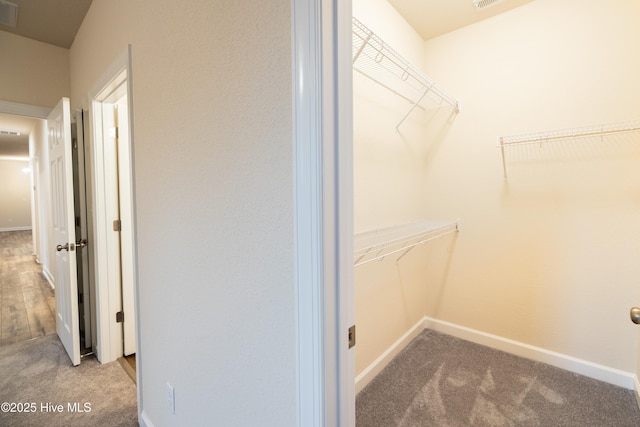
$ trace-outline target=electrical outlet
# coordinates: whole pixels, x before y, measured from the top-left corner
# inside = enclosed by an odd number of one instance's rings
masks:
[[[166,394],[167,404],[171,414],[175,414],[175,390],[173,386],[168,382],[166,384]]]

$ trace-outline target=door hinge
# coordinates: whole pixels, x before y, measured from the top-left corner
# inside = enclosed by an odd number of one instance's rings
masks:
[[[122,311],[120,311],[116,313],[116,322],[119,323],[123,323],[124,321],[124,312]]]
[[[114,220],[113,223],[113,231],[117,231],[117,232],[121,231],[122,227],[122,225],[121,220]]]
[[[353,325],[348,329],[348,347],[349,349],[353,348],[356,344],[356,327],[357,326]]]
[[[109,137],[112,139],[117,140],[119,135],[119,128],[114,126],[114,127],[109,128]]]

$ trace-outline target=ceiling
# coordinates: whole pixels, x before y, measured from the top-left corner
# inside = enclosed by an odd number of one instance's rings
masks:
[[[534,0],[504,0],[478,11],[473,4],[472,0],[387,0],[394,7],[424,40],[430,39],[491,17],[528,3]]]
[[[64,48],[69,49],[82,22],[93,0],[7,0],[19,6],[18,12],[17,27],[13,28],[0,24],[0,31],[5,31]],[[502,0],[497,4],[480,11],[476,10],[471,0],[387,0],[425,40],[444,34],[526,4],[534,0]],[[0,114],[0,130],[18,131],[22,133],[21,137],[0,135],[0,156],[21,157],[28,156],[28,136],[35,123],[35,119]]]
[[[18,20],[16,28],[0,24],[0,30],[9,32],[57,46],[69,49],[82,22],[93,0],[0,0],[0,2],[6,1],[18,5]],[[480,11],[476,10],[471,0],[387,0],[425,40],[444,34],[526,4],[534,0],[500,0],[494,5]]]
[[[64,48],[69,49],[82,22],[93,0],[0,0],[1,1],[8,1],[18,6],[17,26],[14,28],[0,24],[0,30],[5,31]]]
[[[4,31],[67,49],[71,47],[76,34],[93,0],[7,0],[18,6],[18,14],[16,28],[0,24],[0,31]],[[29,118],[4,114],[0,114],[0,131],[15,131],[20,132],[21,136],[14,136],[4,135],[0,132],[0,158],[29,157],[29,134],[38,120]]]

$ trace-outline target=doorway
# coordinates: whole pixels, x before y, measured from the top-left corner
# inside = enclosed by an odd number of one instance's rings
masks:
[[[56,332],[55,321],[55,301],[48,271],[43,262],[43,255],[38,243],[46,236],[39,236],[41,218],[37,204],[42,200],[38,171],[41,165],[39,158],[35,155],[37,142],[45,135],[47,109],[4,101],[0,101],[0,174],[4,183],[0,192],[0,203],[3,207],[0,217],[0,242],[2,257],[0,261],[2,273],[0,307],[0,346],[27,340]]]
[[[131,129],[130,48],[127,48],[106,71],[90,91],[90,120],[92,124],[93,172],[93,199],[95,203],[95,246],[96,278],[97,288],[96,302],[97,334],[102,337],[97,356],[103,364],[137,352],[135,280],[133,194],[132,147]]]
[[[126,354],[133,354],[137,352],[134,240],[133,190],[131,144],[130,48],[127,48],[106,71],[90,91],[88,110],[75,111],[77,131],[76,143],[91,140],[91,148],[84,163],[87,177],[85,190],[89,203],[85,205],[87,233],[78,237],[79,241],[85,240],[93,253],[88,252],[89,266],[79,273],[84,277],[89,276],[92,288],[83,290],[85,346],[94,348],[96,356],[103,364],[114,361]],[[35,249],[37,258],[43,265],[43,274],[53,283],[54,268],[49,260],[57,250],[51,247],[53,239],[49,230],[48,215],[42,214],[50,210],[50,196],[47,183],[48,178],[46,153],[34,160],[34,170],[40,174],[35,177],[37,209],[35,227],[39,237]],[[0,113],[42,119],[47,119],[51,109],[0,101]],[[41,138],[46,141],[46,126],[43,126]],[[37,148],[44,153],[46,149],[46,142]],[[84,132],[80,132],[80,119],[84,124]]]
[[[88,355],[96,345],[95,336],[95,314],[93,308],[95,306],[94,291],[91,286],[90,273],[91,248],[88,244],[89,238],[89,219],[87,207],[87,176],[85,142],[85,115],[83,110],[76,110],[75,119],[71,125],[74,206],[76,245],[77,285],[78,293],[78,308],[80,336],[80,349],[81,355]]]
[[[10,253],[21,254],[20,262],[14,257],[3,257],[3,262],[17,262],[13,270],[15,278],[7,278],[3,284],[11,298],[4,298],[7,333],[4,340],[5,344],[56,333],[57,293],[66,291],[62,285],[56,281],[56,260],[58,253],[55,246],[56,240],[52,236],[52,216],[51,184],[48,142],[62,135],[62,128],[53,135],[47,120],[50,109],[0,101],[2,111],[0,123],[13,130],[24,139],[24,166],[20,173],[29,179],[31,184],[26,186],[25,193],[18,199],[4,198],[6,205],[20,204],[20,198],[29,202],[31,221],[21,237],[17,231],[10,229],[13,240],[8,241],[4,235],[2,240]],[[73,268],[72,276],[77,276],[77,298],[80,309],[77,314],[81,321],[79,328],[81,341],[76,362],[79,363],[80,355],[90,354],[95,343],[92,332],[91,297],[88,264],[89,256],[86,237],[87,231],[84,142],[84,120],[81,110],[70,120],[69,135],[70,162],[73,170],[73,194],[70,212],[70,223],[74,224],[78,241],[74,238],[74,247],[68,254],[77,259],[77,269]],[[14,163],[23,158],[14,155],[3,158]],[[54,295],[55,286],[60,287]]]

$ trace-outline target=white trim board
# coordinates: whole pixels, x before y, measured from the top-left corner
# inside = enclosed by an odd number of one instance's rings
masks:
[[[53,276],[49,270],[47,269],[46,265],[43,265],[42,272],[42,274],[45,278],[49,284],[51,288],[55,290],[55,285]]]
[[[32,230],[32,226],[19,226],[17,227],[12,227],[4,228],[0,228],[0,232],[22,231],[31,230]]]
[[[353,196],[352,189],[351,50],[350,45],[337,42],[351,39],[351,1],[293,0],[292,30],[294,151],[296,312],[297,338],[297,425],[307,427],[319,427],[327,425],[355,426],[354,351],[348,348],[347,331],[353,320],[352,210]]]
[[[425,328],[448,334],[462,339],[509,353],[535,361],[544,363],[582,375],[632,390],[634,389],[634,374],[628,372],[598,364],[574,357],[498,336],[451,323],[431,318],[425,317]]]
[[[122,84],[127,84],[127,93],[131,95],[131,46],[127,46],[114,60],[88,92],[88,98],[90,103],[89,116],[89,140],[93,147],[92,167],[93,193],[92,199],[94,215],[93,231],[94,235],[93,249],[95,270],[96,296],[97,348],[96,356],[101,363],[108,363],[122,356],[122,345],[123,333],[122,326],[111,314],[122,310],[122,301],[119,286],[109,285],[119,282],[121,273],[119,264],[120,250],[120,242],[112,235],[113,197],[117,190],[109,174],[113,169],[114,156],[106,151],[102,130],[102,105],[105,97]],[[131,97],[128,97],[128,112],[132,115]],[[122,238],[131,243],[130,235],[123,234]],[[128,232],[133,233],[133,224],[129,224]],[[133,139],[130,131],[129,142]],[[143,384],[138,383],[138,391]]]
[[[492,348],[569,371],[631,390],[635,390],[636,396],[640,406],[640,382],[635,374],[591,362],[505,338],[451,323],[427,317],[424,317],[402,336],[379,357],[356,377],[356,393],[361,390],[403,349],[424,329],[429,329]]]
[[[50,112],[51,112],[51,108],[18,103],[8,101],[0,100],[0,114],[9,114],[28,117],[44,119],[46,120]]]
[[[355,380],[355,394],[359,393],[372,380],[414,339],[425,329],[426,318],[423,318],[412,327],[357,376]]]
[[[2,155],[1,157],[0,155],[0,160],[5,161],[10,161],[29,162],[29,160],[30,160],[28,156],[27,157],[23,156],[8,156]]]
[[[297,421],[299,426],[319,427],[325,424],[325,392],[324,339],[325,308],[324,304],[325,280],[322,255],[325,251],[323,231],[317,224],[322,220],[323,210],[322,178],[323,174],[321,152],[323,146],[320,101],[321,96],[319,52],[320,48],[319,20],[319,5],[315,2],[293,0],[292,33],[293,60],[292,67],[294,84],[293,103],[294,140],[295,242],[297,352]]]

